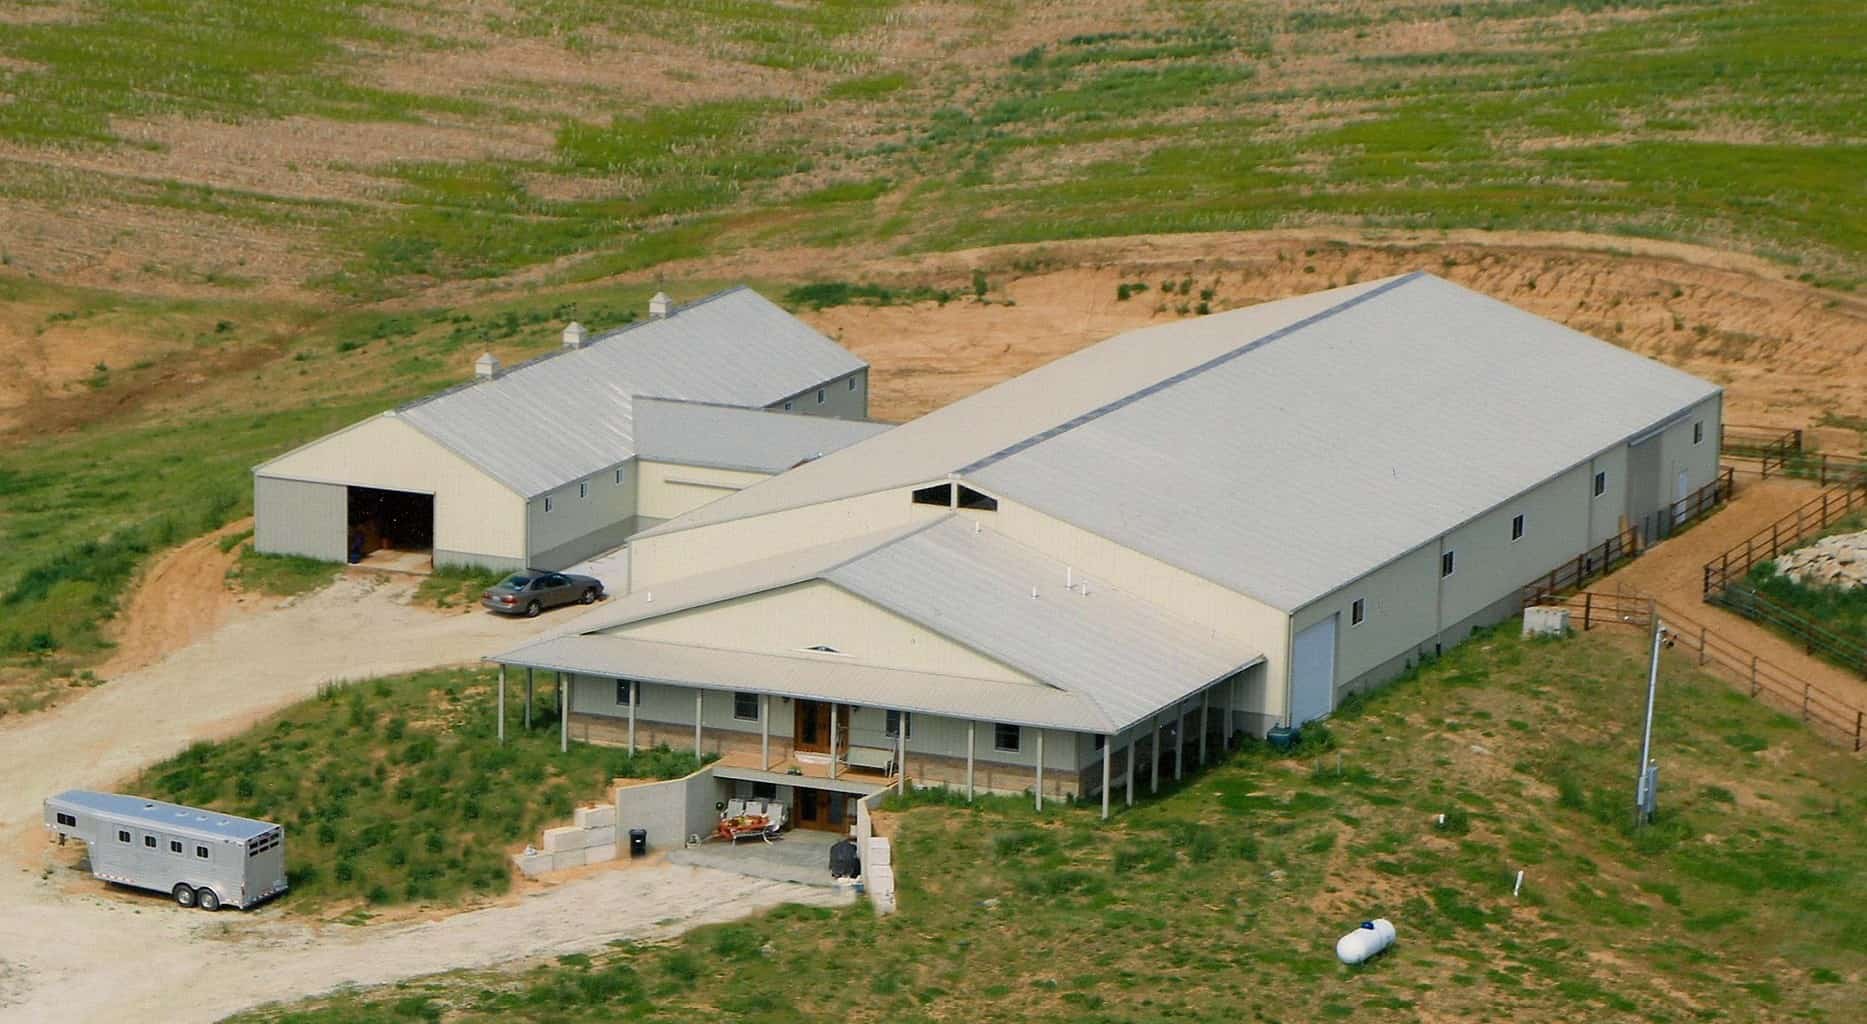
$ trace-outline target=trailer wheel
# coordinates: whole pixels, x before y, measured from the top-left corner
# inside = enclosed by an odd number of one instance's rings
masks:
[[[204,886],[194,891],[199,908],[209,912],[217,912],[220,908],[220,900],[214,890]]]
[[[196,906],[197,900],[195,891],[186,884],[177,884],[172,891],[173,898],[178,905],[184,908],[191,908]]]

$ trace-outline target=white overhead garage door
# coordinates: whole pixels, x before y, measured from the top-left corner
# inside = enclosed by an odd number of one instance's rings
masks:
[[[1336,631],[1338,615],[1333,615],[1297,633],[1293,642],[1291,664],[1291,725],[1297,725],[1324,716],[1332,710],[1335,669]]]

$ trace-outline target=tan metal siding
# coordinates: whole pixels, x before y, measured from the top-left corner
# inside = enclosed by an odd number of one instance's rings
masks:
[[[641,590],[654,584],[754,561],[778,553],[831,543],[909,523],[916,514],[904,490],[867,495],[793,509],[745,520],[735,520],[678,532],[638,538],[631,543],[631,590]]]
[[[637,514],[647,519],[666,520],[684,514],[712,501],[769,478],[769,474],[639,460],[635,465],[638,479]]]

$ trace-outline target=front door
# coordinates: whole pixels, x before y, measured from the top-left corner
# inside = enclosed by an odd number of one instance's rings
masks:
[[[854,820],[854,796],[842,793],[800,788],[796,790],[795,823],[800,827],[824,831],[847,832]]]
[[[826,753],[830,750],[831,703],[799,699],[795,701],[795,718],[794,727],[795,747],[798,751]],[[838,751],[846,751],[850,713],[847,705],[837,709]]]
[[[1690,493],[1689,472],[1681,469],[1677,474],[1674,491],[1673,514],[1673,522],[1676,527],[1689,516],[1688,500]]]

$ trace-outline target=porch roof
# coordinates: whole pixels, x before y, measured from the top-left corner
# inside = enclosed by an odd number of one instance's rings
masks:
[[[1091,699],[1053,687],[881,667],[830,658],[798,657],[633,639],[604,633],[553,637],[488,659],[502,664],[713,690],[767,693],[787,697],[881,707],[958,718],[1082,732],[1115,732],[1131,723],[1113,723]]]

